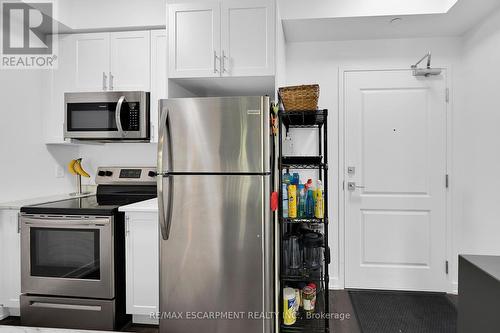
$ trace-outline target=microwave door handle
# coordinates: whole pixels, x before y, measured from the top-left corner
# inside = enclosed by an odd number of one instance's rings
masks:
[[[118,131],[121,136],[126,136],[126,132],[123,131],[123,129],[121,121],[121,111],[123,103],[125,100],[125,96],[121,96],[117,104],[115,112],[115,119]]]
[[[173,186],[172,176],[163,170],[163,155],[165,152],[164,148],[167,148],[168,163],[170,163],[172,150],[171,149],[170,122],[169,110],[165,108],[161,116],[159,127],[158,157],[157,166],[158,171],[157,178],[158,199],[159,215],[159,220],[162,237],[164,240],[168,240],[170,232],[172,218]],[[163,183],[165,177],[168,181],[167,199],[168,203],[167,211],[165,211],[165,207]],[[167,170],[169,170],[169,166],[167,164]]]

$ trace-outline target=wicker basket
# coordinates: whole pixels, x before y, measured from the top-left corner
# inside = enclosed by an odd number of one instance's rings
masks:
[[[294,86],[279,88],[279,96],[283,104],[285,111],[316,111],[318,106],[319,90],[319,85],[308,85]]]

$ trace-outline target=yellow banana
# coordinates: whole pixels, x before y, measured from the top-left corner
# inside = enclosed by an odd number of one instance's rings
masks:
[[[81,176],[84,177],[90,178],[90,176],[83,168],[81,164],[82,159],[80,158],[81,159],[77,159],[77,163],[75,163],[74,168],[75,172]]]
[[[77,175],[76,171],[75,170],[75,164],[78,162],[76,161],[78,160],[74,159],[70,161],[68,165],[68,171],[73,175]]]

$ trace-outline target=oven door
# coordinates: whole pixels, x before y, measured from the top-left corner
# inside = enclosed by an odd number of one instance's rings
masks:
[[[65,123],[64,130],[65,138],[71,139],[104,140],[149,140],[149,93],[145,92],[101,92],[97,93],[65,93]]]
[[[21,216],[21,291],[26,294],[111,299],[115,297],[114,278],[114,264],[113,217],[57,217]]]

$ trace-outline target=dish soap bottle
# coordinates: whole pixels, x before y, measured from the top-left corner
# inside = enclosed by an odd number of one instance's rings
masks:
[[[310,218],[314,217],[315,204],[314,201],[314,191],[313,189],[309,189],[307,193],[306,204],[306,217]]]
[[[289,207],[288,198],[288,185],[286,184],[282,184],[282,210],[283,218],[288,218],[288,211]]]
[[[315,214],[314,214],[316,218],[324,218],[324,207],[323,188],[322,181],[318,179],[317,184],[317,188],[315,191],[315,208],[314,210]]]
[[[306,192],[304,184],[299,184],[298,189],[298,193],[299,193],[297,197],[298,201],[298,216],[299,218],[303,218],[305,217],[306,209]]]

